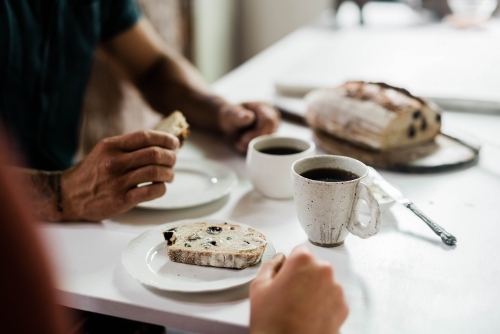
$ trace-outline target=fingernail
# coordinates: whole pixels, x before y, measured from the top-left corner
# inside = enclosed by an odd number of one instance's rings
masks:
[[[238,114],[238,118],[241,119],[249,118],[250,116],[248,112],[244,111],[240,111]]]
[[[295,246],[297,247],[295,248],[306,252],[312,254],[312,252],[309,247],[306,247],[308,246],[302,244],[302,245]]]
[[[173,149],[178,149],[180,146],[180,142],[178,138],[176,136],[173,143]]]
[[[273,259],[277,259],[280,258],[280,260],[285,258],[285,255],[284,254],[280,252],[280,253],[275,254],[273,257]]]

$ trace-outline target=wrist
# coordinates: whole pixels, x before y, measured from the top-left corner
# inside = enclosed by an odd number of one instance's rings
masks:
[[[48,215],[49,220],[54,221],[60,221],[64,220],[63,214],[64,214],[63,206],[62,199],[63,201],[61,186],[61,180],[62,172],[59,171],[55,172],[49,172],[47,175],[47,180],[50,190],[51,188],[52,193],[50,197],[50,202]]]
[[[55,204],[55,208],[59,216],[59,221],[69,221],[84,220],[83,216],[79,212],[77,204],[74,193],[78,188],[78,186],[74,184],[72,176],[72,169],[68,169],[60,174],[60,192],[58,193],[56,192]]]
[[[216,95],[211,95],[207,97],[207,104],[212,111],[215,117],[214,118],[216,121],[216,130],[224,133],[224,117],[227,113],[228,110],[232,108],[231,104],[221,97]]]

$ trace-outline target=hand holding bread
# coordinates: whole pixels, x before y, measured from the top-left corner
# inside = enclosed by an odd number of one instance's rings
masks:
[[[176,161],[176,152],[188,134],[189,126],[180,112],[175,112],[160,123],[160,131],[150,130],[143,130],[119,136],[107,138],[101,141],[83,161],[63,172],[61,179],[61,186],[64,199],[63,205],[64,209],[62,220],[83,220],[98,221],[126,211],[142,202],[152,200],[165,194],[166,190],[165,182],[172,182],[174,177],[173,167]],[[141,183],[152,183],[147,185],[138,187]]]
[[[63,172],[61,179],[64,213],[62,220],[83,220],[98,221],[129,210],[139,203],[161,197],[166,191],[165,182],[172,182],[174,175],[173,167],[176,161],[176,151],[180,144],[178,139],[173,135],[153,130],[143,130],[124,135],[107,138],[98,143],[88,156],[78,164]],[[144,186],[138,187],[139,184],[153,182]]]

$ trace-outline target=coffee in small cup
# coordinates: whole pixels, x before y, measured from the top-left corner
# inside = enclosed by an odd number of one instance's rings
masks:
[[[259,150],[259,152],[272,155],[285,155],[296,154],[304,151],[302,150],[297,148],[289,147],[272,147],[268,148],[264,148]]]
[[[273,134],[275,135],[266,135],[255,138],[249,144],[247,155],[247,170],[251,181],[255,189],[265,196],[271,198],[278,199],[293,198],[291,175],[291,167],[294,162],[305,157],[313,156],[315,153],[315,143],[311,140],[291,137]]]

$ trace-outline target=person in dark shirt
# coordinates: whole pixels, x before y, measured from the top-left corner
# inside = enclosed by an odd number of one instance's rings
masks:
[[[176,149],[180,143],[173,136],[153,131],[140,131],[103,140],[84,160],[72,167],[72,161],[78,142],[79,123],[83,97],[95,51],[99,47],[117,66],[118,70],[136,85],[146,100],[155,110],[166,115],[177,109],[182,111],[193,126],[204,129],[219,131],[234,140],[235,149],[244,152],[251,138],[277,130],[279,119],[277,111],[265,103],[247,103],[234,105],[213,94],[193,66],[182,57],[164,46],[146,21],[141,18],[134,0],[0,0],[0,121],[6,126],[25,156],[30,169],[17,170],[18,180],[31,189],[38,218],[53,221],[76,220],[100,220],[125,211],[139,203],[162,196],[166,190],[164,183],[172,180]],[[144,182],[154,182],[138,189],[137,185]]]

